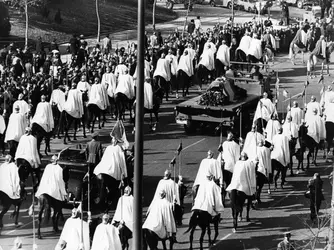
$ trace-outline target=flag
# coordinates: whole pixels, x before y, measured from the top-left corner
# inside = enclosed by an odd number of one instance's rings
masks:
[[[175,157],[171,160],[170,165],[173,165],[173,167],[176,163],[176,157]]]
[[[181,141],[177,149],[177,155],[179,155],[182,150],[182,143]]]
[[[283,92],[283,96],[286,98],[288,98],[288,93],[284,88]]]

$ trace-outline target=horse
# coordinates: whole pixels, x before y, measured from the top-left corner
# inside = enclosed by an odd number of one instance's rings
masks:
[[[123,93],[119,92],[115,94],[115,98],[116,114],[116,118],[120,120],[125,120],[125,112],[127,108],[129,110],[130,120],[132,120],[132,107],[135,100],[136,99],[130,99]]]
[[[143,250],[147,250],[148,248],[148,247],[152,250],[158,250],[157,245],[158,247],[158,242],[161,241],[163,246],[163,250],[167,250],[166,243],[167,240],[171,241],[170,242],[170,250],[172,250],[174,241],[173,240],[171,237],[163,239],[162,239],[154,232],[148,229],[142,229],[143,235]]]
[[[88,104],[87,109],[88,109],[89,117],[87,125],[87,127],[89,130],[91,125],[91,133],[95,132],[94,131],[94,128],[96,120],[97,118],[98,120],[98,128],[101,129],[101,127],[104,127],[105,120],[105,116],[102,122],[102,126],[100,123],[101,119],[101,115],[104,116],[104,110],[101,110],[96,104],[90,103],[92,104]]]
[[[8,211],[12,204],[16,207],[10,217],[15,219],[15,223],[16,227],[18,224],[19,210],[24,199],[25,201],[26,196],[25,183],[30,173],[30,169],[25,166],[20,166],[19,168],[18,166],[18,170],[20,181],[20,198],[18,199],[14,199],[10,198],[7,194],[2,191],[0,191],[0,204],[2,205],[2,209],[0,215],[0,236],[3,226],[3,217]]]
[[[154,91],[153,96],[153,105],[152,109],[150,109],[144,108],[144,115],[148,113],[150,114],[150,126],[152,131],[155,131],[156,129],[156,125],[159,121],[159,117],[158,115],[161,103],[164,95],[164,91],[162,88],[158,88],[158,89]],[[136,109],[136,100],[133,104],[134,117],[134,121],[135,121]],[[156,119],[156,123],[153,123],[153,120],[152,115],[153,113]],[[134,128],[135,130],[135,127]]]
[[[164,90],[164,94],[166,94],[166,101],[168,101],[168,97],[170,86],[170,82],[166,80],[161,76],[156,76],[154,80],[154,87],[155,89],[159,89],[160,88]]]
[[[240,63],[239,67],[242,71],[244,67],[244,63],[245,65],[246,63],[247,65],[248,60],[246,53],[243,50],[239,49],[237,49],[236,52],[236,61],[241,62],[241,65]],[[246,69],[247,68],[249,67],[246,65]]]
[[[93,175],[91,181],[91,188],[90,192],[92,196],[93,203],[98,207],[108,213],[110,205],[117,204],[118,199],[121,195],[121,189],[127,185],[132,186],[132,182],[134,167],[134,158],[132,150],[126,150],[124,153],[125,157],[128,176],[122,180],[117,180],[113,177],[107,174],[102,173],[97,175]],[[86,186],[88,180],[86,177],[84,180],[84,185]],[[87,192],[86,196],[89,194]]]
[[[237,232],[237,227],[238,217],[240,214],[240,219],[238,220],[242,220],[242,215],[243,207],[245,203],[245,202],[247,198],[247,210],[246,219],[248,223],[250,221],[249,212],[250,210],[252,197],[245,194],[244,192],[234,189],[230,191],[230,196],[231,206],[233,221],[233,231],[234,233]]]
[[[45,149],[44,151],[45,155],[48,155],[48,152],[51,152],[50,147],[50,140],[52,135],[52,131],[48,132],[45,131],[43,127],[36,123],[33,123],[31,126],[31,133],[37,140],[37,146],[38,152],[41,158],[40,148],[43,140],[44,138],[45,142]]]
[[[334,50],[334,44],[332,41],[328,43],[326,47],[326,56],[324,57],[320,57],[320,55],[315,55],[313,50],[310,54],[310,56],[307,62],[307,70],[309,76],[310,74],[311,78],[314,78],[315,76],[315,68],[318,62],[322,63],[321,64],[321,75],[323,74],[325,63],[328,77],[330,75],[329,70],[329,58],[332,53]]]
[[[184,234],[188,233],[190,230],[189,242],[190,240],[190,245],[189,249],[192,250],[193,248],[193,235],[196,228],[198,225],[201,229],[201,235],[199,240],[200,242],[200,250],[203,250],[203,239],[207,228],[207,232],[209,240],[209,247],[213,245],[215,242],[218,236],[218,227],[220,219],[220,214],[213,216],[206,211],[195,209],[192,214],[189,222],[189,226],[187,230],[186,230]],[[211,238],[211,232],[210,223],[214,225],[215,235],[212,241]]]
[[[66,202],[58,200],[47,194],[43,194],[38,197],[39,212],[38,215],[38,223],[37,234],[39,239],[42,239],[41,231],[41,227],[43,218],[43,212],[44,214],[44,223],[48,223],[50,218],[51,212],[51,207],[53,210],[53,217],[52,215],[53,228],[54,232],[59,232],[58,226],[58,222],[59,218],[63,216],[62,211],[62,209]],[[69,179],[70,174],[70,170],[68,167],[64,167],[63,170],[63,179],[65,183],[66,187]]]
[[[298,135],[299,139],[300,147],[295,154],[296,157],[298,161],[298,165],[297,170],[301,167],[302,170],[305,171],[303,165],[304,152],[306,151],[306,147],[309,151],[307,155],[307,167],[305,168],[309,169],[310,163],[310,157],[312,154],[312,162],[316,167],[316,160],[318,148],[318,144],[312,137],[307,134],[308,132],[307,126],[304,124],[302,124],[299,129]]]

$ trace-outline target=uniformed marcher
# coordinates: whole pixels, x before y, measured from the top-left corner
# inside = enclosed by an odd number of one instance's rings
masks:
[[[97,133],[99,132],[94,132],[92,135],[92,139],[91,141],[87,143],[86,152],[87,163],[90,165],[90,170],[93,171],[95,167],[100,161],[102,157],[103,152],[102,151],[102,145],[100,141],[98,141],[99,134]]]

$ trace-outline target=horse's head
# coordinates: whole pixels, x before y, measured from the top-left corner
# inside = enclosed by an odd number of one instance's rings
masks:
[[[308,125],[307,127],[305,123],[302,123],[299,129],[299,133],[298,131],[299,138],[302,138],[306,136],[308,132]]]

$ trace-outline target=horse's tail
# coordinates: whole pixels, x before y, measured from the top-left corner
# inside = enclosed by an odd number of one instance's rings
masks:
[[[199,215],[198,211],[194,210],[194,211],[191,216],[189,223],[189,227],[188,228],[184,233],[184,234],[188,233],[191,229],[196,227],[197,225],[197,221],[199,217]]]

